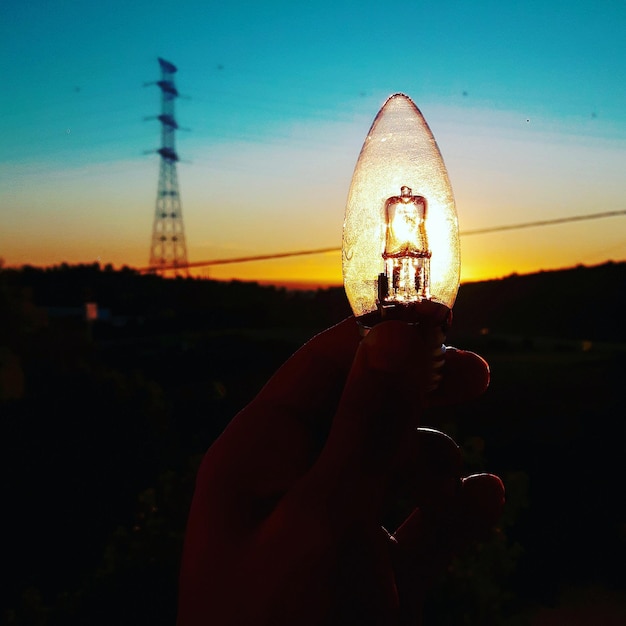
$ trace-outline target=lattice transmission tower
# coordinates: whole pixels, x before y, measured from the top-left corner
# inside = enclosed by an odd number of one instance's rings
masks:
[[[177,71],[177,67],[164,59],[158,58],[161,71],[161,80],[148,84],[156,84],[161,90],[161,114],[147,119],[158,119],[161,124],[161,147],[156,151],[160,156],[160,170],[150,249],[149,266],[155,272],[182,274],[187,274],[187,253],[181,204],[178,184],[176,164],[179,159],[175,145],[175,132],[179,128],[175,116],[175,100],[179,95],[174,82],[174,75]]]

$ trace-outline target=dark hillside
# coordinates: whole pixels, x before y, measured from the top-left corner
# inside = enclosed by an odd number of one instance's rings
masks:
[[[521,336],[621,342],[626,342],[626,325],[621,322],[621,312],[626,310],[626,263],[608,263],[603,265],[588,267],[580,266],[572,269],[524,275],[513,275],[500,280],[464,284],[461,288],[454,309],[454,330],[460,335],[473,335],[487,328],[489,332]]]
[[[248,283],[160,277],[90,266],[0,270],[0,427],[5,525],[1,548],[8,581],[0,592],[3,622],[10,625],[174,624],[178,557],[198,459],[236,413],[257,392],[274,370],[311,335],[350,314],[342,288],[297,293]],[[494,470],[504,477],[509,498],[500,536],[452,572],[433,603],[436,615],[450,614],[450,623],[517,625],[539,605],[556,606],[582,589],[601,594],[626,594],[621,564],[626,560],[626,501],[623,497],[625,445],[622,388],[626,375],[626,330],[621,318],[626,296],[626,263],[612,263],[462,285],[448,343],[479,351],[490,363],[493,381],[485,396],[469,404],[429,413],[424,423],[444,429],[463,445],[469,471]],[[87,322],[84,302],[97,302],[98,319]]]

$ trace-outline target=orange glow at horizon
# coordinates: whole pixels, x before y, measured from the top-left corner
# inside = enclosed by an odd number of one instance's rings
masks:
[[[572,267],[578,264],[595,265],[611,259],[615,261],[624,260],[624,254],[598,256],[586,258],[572,258],[567,236],[555,239],[555,233],[550,229],[541,229],[549,232],[537,232],[534,238],[538,245],[536,249],[530,250],[526,244],[527,240],[518,238],[514,232],[502,234],[467,238],[463,243],[461,257],[461,283],[482,281],[503,278],[514,273],[521,274]],[[338,251],[302,257],[292,257],[194,268],[189,271],[191,276],[223,281],[239,280],[296,288],[311,289],[342,285],[341,255]],[[116,270],[126,266],[133,268],[146,267],[145,249],[119,250],[110,256],[102,255],[90,256],[88,247],[66,248],[64,256],[60,257],[56,248],[51,241],[49,246],[39,246],[33,254],[23,250],[21,254],[12,254],[4,258],[4,265],[10,267],[29,265],[40,267],[49,267],[66,263],[70,265],[98,263],[102,267],[110,263]]]
[[[218,280],[233,280],[252,281],[261,283],[294,286],[301,285],[306,288],[337,286],[342,285],[341,262],[341,253],[337,252],[315,255],[308,257],[301,257],[265,260],[256,262],[247,262],[234,264],[210,266],[191,270],[191,275]]]

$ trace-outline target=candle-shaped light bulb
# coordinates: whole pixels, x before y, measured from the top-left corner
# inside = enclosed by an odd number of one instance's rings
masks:
[[[368,327],[383,319],[402,319],[416,323],[425,317],[447,319],[458,290],[460,271],[458,223],[452,191],[444,163],[434,138],[421,113],[410,98],[402,94],[395,94],[388,99],[376,117],[367,136],[356,165],[347,202],[343,238],[343,269],[345,289],[355,316],[363,326]]]

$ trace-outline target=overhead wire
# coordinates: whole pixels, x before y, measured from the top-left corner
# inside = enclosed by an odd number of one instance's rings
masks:
[[[202,267],[260,261],[290,257],[340,252],[342,248],[334,247],[321,248],[255,255],[240,257],[191,262],[174,266],[152,267],[139,268],[140,273],[158,270],[170,270]],[[546,226],[570,222],[583,221],[626,215],[626,209],[599,213],[564,217],[547,220],[543,220],[469,230],[460,232],[460,236],[467,236],[522,229],[526,228]]]
[[[570,222],[581,221],[626,215],[626,210],[619,210],[615,211],[610,211],[599,213],[564,217],[547,220],[543,220],[491,227],[470,230],[459,233],[464,236],[482,234],[512,230],[517,230],[525,228],[538,227],[551,225]]]

